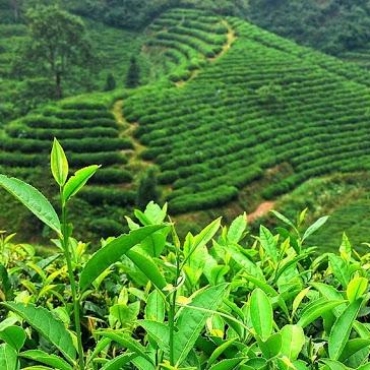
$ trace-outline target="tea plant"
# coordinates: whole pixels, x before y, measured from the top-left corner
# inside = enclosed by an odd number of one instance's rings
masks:
[[[307,211],[302,211],[295,224],[278,212],[273,212],[284,226],[277,228],[276,234],[262,225],[257,236],[249,235],[246,215],[239,216],[227,227],[221,225],[221,219],[214,220],[197,235],[188,234],[182,243],[172,223],[166,223],[167,207],[150,202],[144,211],[135,210],[135,219],[127,217],[130,233],[102,241],[102,247],[93,254],[88,253],[88,245],[73,239],[68,215],[69,203],[100,167],[95,165],[83,168],[70,177],[67,158],[59,142],[54,140],[51,156],[51,171],[59,188],[60,216],[40,192],[21,180],[0,175],[0,185],[12,194],[58,235],[54,242],[59,253],[42,258],[35,256],[33,249],[19,255],[5,252],[16,250],[9,237],[1,236],[3,259],[0,269],[2,303],[0,329],[0,367],[7,370],[26,369],[92,369],[187,370],[276,369],[350,369],[367,370],[370,351],[370,330],[366,320],[369,314],[368,301],[369,255],[359,256],[345,235],[338,253],[316,254],[318,249],[307,244],[310,236],[326,223],[327,217],[322,217],[307,229],[302,230]]]

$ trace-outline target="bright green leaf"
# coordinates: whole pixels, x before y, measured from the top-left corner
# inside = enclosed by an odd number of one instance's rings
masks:
[[[16,313],[29,323],[32,327],[48,340],[59,349],[68,360],[73,363],[76,357],[76,352],[71,335],[60,320],[55,318],[53,314],[48,310],[42,307],[37,307],[31,303],[27,305],[22,303],[8,302],[2,304],[10,310]]]
[[[258,336],[257,339],[258,345],[262,353],[263,357],[267,359],[271,359],[279,354],[279,353],[281,349],[282,342],[282,338],[280,333],[275,333],[270,336],[266,341],[262,341]]]
[[[137,252],[133,250],[130,250],[126,252],[127,257],[134,263],[137,268],[141,270],[144,274],[158,289],[162,290],[167,284],[165,279],[159,269],[157,265],[152,258],[143,254]]]
[[[89,179],[93,176],[100,166],[96,165],[92,165],[81,169],[75,172],[75,173],[68,181],[65,185],[63,192],[63,200],[66,204],[70,198],[78,193],[83,187]]]
[[[346,301],[342,300],[328,300],[324,298],[319,299],[314,301],[305,306],[303,310],[301,311],[299,320],[296,324],[304,328],[318,318],[327,312],[332,310]]]
[[[324,217],[319,218],[316,222],[309,227],[307,229],[304,234],[302,238],[302,242],[310,236],[325,224],[328,219],[328,216],[324,216]]]
[[[282,341],[281,354],[286,356],[292,361],[297,360],[298,356],[302,349],[305,342],[305,336],[302,327],[295,325],[286,325],[280,330]]]
[[[13,347],[6,343],[4,343],[0,345],[0,369],[3,370],[18,370],[18,366],[17,353]]]
[[[169,350],[169,343],[170,331],[169,327],[165,324],[160,322],[149,320],[141,320],[139,323],[145,330],[148,334],[155,342],[158,347],[168,356]]]
[[[245,358],[231,358],[233,359],[228,359],[222,360],[216,364],[210,367],[210,370],[232,370],[237,369],[240,364],[244,361],[245,361]]]
[[[368,281],[366,278],[362,277],[355,277],[349,282],[346,290],[346,294],[349,301],[352,302],[361,297],[367,290],[368,285]]]
[[[268,256],[275,262],[277,262],[278,258],[277,242],[276,241],[272,233],[267,228],[262,225],[260,227],[260,232],[259,239],[262,247]]]
[[[165,316],[165,304],[164,297],[156,290],[154,290],[154,291],[150,293],[147,299],[147,303],[145,307],[145,319],[147,320],[151,320],[159,322],[164,322]]]
[[[114,370],[121,369],[127,364],[137,357],[137,354],[133,354],[129,353],[128,354],[124,353],[124,354],[119,355],[114,358],[106,363],[104,365],[100,370]]]
[[[329,358],[333,360],[338,360],[342,353],[348,341],[350,335],[353,328],[354,323],[360,310],[363,300],[359,299],[350,304],[345,310],[337,319],[334,324],[329,335],[328,342],[328,346]]]
[[[247,217],[245,213],[244,214],[239,216],[235,219],[234,219],[229,228],[227,234],[227,238],[228,242],[233,243],[239,243],[239,242],[243,236],[247,226]]]
[[[14,178],[9,178],[4,175],[0,175],[0,186],[1,186],[10,193],[24,205],[37,217],[48,226],[59,234],[61,234],[61,227],[59,219],[54,209],[50,203],[46,198],[40,191],[28,184],[18,179]]]
[[[204,327],[207,319],[211,314],[208,309],[216,310],[221,304],[226,292],[228,285],[226,284],[222,284],[210,287],[197,291],[191,298],[191,304],[181,308],[178,313],[177,324],[177,330],[174,334],[174,357],[176,365],[179,366],[184,362],[188,354],[193,348],[196,341]]]
[[[21,357],[52,366],[54,368],[62,370],[73,370],[72,366],[70,365],[60,357],[58,356],[53,354],[49,354],[43,351],[39,350],[29,350],[21,353],[20,354]]]
[[[156,226],[148,226],[132,231],[128,234],[122,235],[109,243],[95,253],[85,265],[81,273],[79,283],[81,291],[85,290],[102,272],[112,264],[120,260],[123,255],[131,248],[139,243],[148,236],[154,232],[164,227],[160,225]]]
[[[12,347],[18,352],[20,351],[24,344],[27,336],[24,329],[18,326],[9,326],[2,330],[0,332],[0,338],[7,343]]]
[[[257,288],[252,292],[250,299],[250,312],[252,324],[255,331],[258,336],[265,342],[270,336],[272,332],[273,324],[273,314],[271,302],[267,295],[261,289]]]
[[[349,359],[349,358],[365,348],[370,346],[370,339],[359,338],[355,338],[353,339],[349,339],[345,346],[341,355],[338,359],[342,362],[344,362]],[[366,350],[367,354],[366,356],[367,358],[369,354]]]
[[[138,356],[143,358],[150,363],[153,364],[153,362],[151,358],[146,353],[146,349],[141,344],[125,334],[107,330],[102,330],[104,331],[98,331],[94,334],[98,334],[110,339],[115,342],[119,344],[124,348],[126,348],[133,352]]]
[[[51,169],[53,176],[55,180],[59,186],[63,186],[67,180],[69,168],[67,159],[64,151],[62,147],[56,138],[54,138],[53,146],[51,153]]]

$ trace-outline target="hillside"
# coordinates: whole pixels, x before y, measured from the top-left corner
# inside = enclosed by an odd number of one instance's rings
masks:
[[[59,137],[72,159],[73,168],[94,163],[104,164],[102,174],[87,189],[79,206],[87,206],[86,219],[93,214],[99,221],[97,227],[82,219],[81,224],[93,230],[108,228],[118,232],[122,227],[124,214],[134,205],[142,171],[151,168],[155,169],[163,202],[168,201],[171,215],[192,212],[185,220],[197,223],[207,215],[194,212],[216,209],[232,216],[241,210],[251,213],[259,203],[265,200],[275,200],[312,178],[333,174],[367,171],[370,165],[369,146],[369,75],[357,66],[294,44],[237,18],[216,16],[199,10],[179,9],[166,12],[147,28],[140,58],[147,61],[149,82],[146,86],[111,94],[73,99],[54,108],[45,108],[9,125],[3,143],[2,172],[31,177],[34,183],[42,176],[53,136]],[[117,215],[115,224],[106,225],[107,213]],[[123,106],[122,116],[116,109]],[[115,100],[114,115],[110,111]],[[85,138],[79,141],[82,130]],[[140,165],[138,155],[144,161]]]

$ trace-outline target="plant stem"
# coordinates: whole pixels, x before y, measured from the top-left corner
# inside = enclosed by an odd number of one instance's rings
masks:
[[[72,298],[73,304],[74,317],[74,321],[77,339],[77,348],[79,359],[79,366],[80,370],[85,370],[84,357],[84,352],[82,342],[82,337],[80,315],[80,305],[79,298],[78,289],[74,275],[74,268],[73,270],[71,255],[69,247],[69,233],[67,219],[67,213],[65,205],[62,196],[63,188],[61,188],[62,222],[62,240],[61,240],[65,258],[67,265],[68,274],[71,287]]]

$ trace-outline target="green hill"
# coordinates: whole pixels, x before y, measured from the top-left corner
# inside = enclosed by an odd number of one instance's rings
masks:
[[[369,74],[357,66],[294,44],[237,18],[216,16],[199,10],[177,9],[165,13],[151,24],[143,37],[140,58],[145,66],[147,86],[116,93],[91,97],[94,102],[103,99],[105,104],[83,104],[76,99],[53,108],[45,108],[9,125],[3,141],[2,172],[15,174],[21,178],[29,173],[42,175],[53,136],[60,138],[75,167],[94,163],[103,164],[102,174],[88,188],[80,200],[89,210],[85,217],[93,216],[100,220],[100,225],[88,225],[92,231],[107,226],[119,232],[123,216],[134,204],[142,170],[155,165],[163,201],[169,202],[170,215],[201,211],[224,208],[225,214],[242,209],[250,212],[263,200],[274,200],[313,178],[338,173],[366,172],[370,165],[370,151],[367,139],[369,132]],[[106,212],[117,212],[117,224],[104,226]],[[115,115],[108,113],[116,99]],[[189,219],[199,222],[199,214]],[[117,110],[123,105],[123,117]]]

